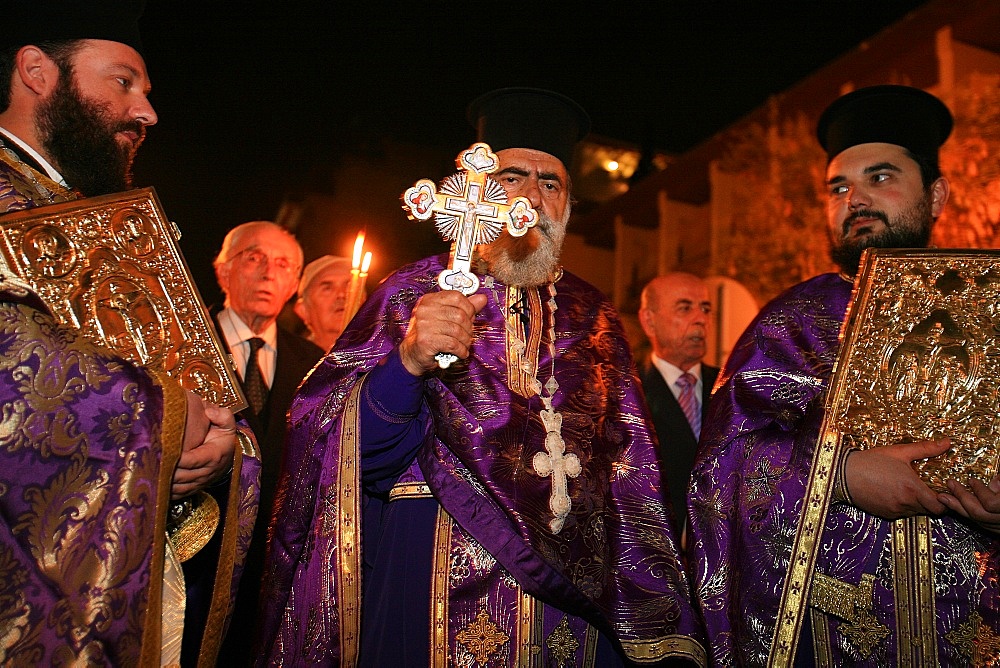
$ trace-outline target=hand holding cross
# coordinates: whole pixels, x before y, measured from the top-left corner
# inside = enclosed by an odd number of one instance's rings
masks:
[[[509,202],[502,186],[487,175],[499,169],[499,160],[487,144],[479,142],[474,144],[457,156],[456,163],[463,171],[444,179],[439,192],[432,180],[422,179],[402,195],[403,207],[412,219],[424,221],[434,217],[438,231],[446,240],[453,241],[451,260],[448,268],[439,274],[438,283],[442,290],[456,290],[467,296],[477,292],[479,285],[478,277],[471,271],[471,262],[475,245],[492,243],[499,236],[505,223],[511,236],[522,236],[537,222],[538,216],[526,197],[518,197]],[[445,369],[458,358],[454,354],[440,353],[436,356],[440,367]]]

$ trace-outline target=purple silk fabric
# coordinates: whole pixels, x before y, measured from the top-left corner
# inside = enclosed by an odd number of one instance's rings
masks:
[[[138,661],[146,615],[159,601],[147,600],[152,568],[155,516],[166,511],[156,505],[161,473],[163,392],[145,372],[88,343],[71,331],[57,326],[50,315],[7,293],[0,296],[0,404],[3,408],[0,465],[0,634],[4,639],[4,663],[27,665],[135,665]]]
[[[0,505],[3,509],[4,541],[25,539],[9,535],[8,528],[24,505],[8,506],[15,489],[40,490],[51,481],[66,486],[65,476],[86,464],[90,480],[65,493],[74,497],[65,508],[52,508],[66,517],[25,516],[23,529],[36,520],[45,522],[43,532],[57,532],[49,542],[32,544],[33,559],[55,559],[57,564],[26,566],[24,578],[7,573],[18,564],[0,554],[0,637],[14,638],[47,609],[59,626],[18,640],[5,658],[24,656],[26,665],[68,664],[77,653],[96,664],[135,665],[147,608],[146,587],[163,574],[150,571],[154,519],[168,511],[155,505],[156,476],[171,478],[172,471],[160,471],[160,435],[163,421],[162,390],[154,385],[148,373],[109,351],[97,349],[70,330],[55,326],[46,306],[33,293],[0,287],[0,302],[19,303],[36,310],[29,326],[46,334],[36,344],[26,340],[21,315],[9,313],[0,347],[24,346],[25,365],[19,369],[11,358],[1,367],[4,418],[20,417],[35,431],[29,435],[14,433],[16,419],[0,435],[0,455],[18,465],[5,465],[0,473],[14,471],[9,489],[0,482]],[[259,493],[260,457],[243,456],[235,507],[227,507],[226,489],[213,488],[226,521],[235,525],[235,547],[228,544],[220,563],[233,563],[229,582],[220,582],[222,596],[212,610],[223,529],[221,522],[209,546],[183,565],[186,588],[184,656],[196,656],[209,645],[218,645],[235,596],[255,522]],[[0,215],[48,204],[34,180],[7,162],[0,162]],[[29,419],[19,414],[25,403],[14,400],[19,394],[26,399],[36,395],[22,389],[31,381],[47,400],[29,407]],[[106,495],[110,484],[138,487],[119,503]],[[113,480],[141,461],[145,467],[127,482]],[[77,194],[66,190],[55,195],[56,202],[73,199]],[[68,440],[74,443],[50,450],[46,444]],[[100,477],[110,477],[104,488],[96,486]],[[53,492],[36,492],[48,503]],[[106,530],[103,544],[98,529],[122,523]],[[113,549],[113,541],[127,541],[120,550]],[[65,587],[77,587],[81,590],[67,595]],[[120,414],[126,404],[132,415]],[[31,444],[14,443],[26,437]]]
[[[568,482],[573,508],[560,534],[549,531],[551,479],[534,474],[532,456],[544,450],[545,431],[539,416],[540,398],[522,396],[509,389],[505,343],[504,286],[485,279],[479,291],[490,299],[477,318],[471,357],[424,381],[419,472],[445,510],[513,575],[526,591],[588,621],[625,643],[678,635],[701,636],[690,605],[687,580],[677,552],[676,534],[667,508],[634,364],[615,310],[599,292],[568,273],[557,282],[555,377],[559,384],[553,407],[563,415],[562,434],[567,450],[580,457],[584,474]],[[345,602],[324,578],[342,559],[329,530],[329,500],[335,498],[344,402],[355,384],[403,339],[413,305],[422,294],[434,290],[448,256],[436,256],[399,270],[371,295],[331,353],[304,382],[290,410],[290,434],[274,518],[266,579],[265,655],[271,662],[336,664],[340,659],[338,619]],[[545,384],[553,365],[543,341],[537,376]]]
[[[722,666],[766,664],[822,419],[825,395],[839,349],[839,331],[851,296],[852,284],[834,274],[824,274],[794,287],[764,307],[735,347],[723,371],[723,382],[713,397],[689,487],[689,518],[688,553],[695,579],[694,590],[712,644],[709,663]],[[846,642],[837,622],[830,627],[835,665],[885,666],[898,664],[890,542],[891,522],[880,520],[844,503],[830,506],[820,544],[816,571],[856,586],[864,573],[875,576],[874,607],[877,623],[892,631],[865,658]],[[1000,545],[995,537],[949,516],[931,521],[936,576],[939,664],[967,665],[946,636],[977,610],[992,629],[998,629],[997,562]],[[800,642],[799,657],[812,657],[813,648]]]

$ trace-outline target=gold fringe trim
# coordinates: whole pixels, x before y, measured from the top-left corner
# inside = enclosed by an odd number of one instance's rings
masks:
[[[448,613],[451,535],[453,526],[453,520],[439,505],[435,530],[431,588],[430,611],[431,626],[430,641],[430,663],[432,668],[448,668]]]
[[[159,436],[161,449],[160,466],[157,487],[155,523],[150,570],[150,581],[147,607],[145,615],[139,665],[159,665],[162,642],[163,576],[165,564],[167,534],[166,530],[167,512],[170,502],[173,473],[181,453],[187,416],[187,393],[179,384],[164,373],[148,370],[154,381],[162,390],[163,419]]]
[[[902,668],[938,665],[933,560],[930,520],[927,516],[917,516],[894,521],[892,529],[892,545],[894,588],[897,634],[897,665]]]
[[[823,436],[817,444],[801,512],[788,570],[784,584],[767,666],[774,668],[792,665],[795,655],[817,557],[817,552],[833,490],[834,474],[842,448],[838,435],[827,428],[828,415],[820,432]]]
[[[233,575],[240,524],[239,512],[242,506],[242,487],[240,483],[244,453],[248,451],[254,452],[252,438],[237,427],[237,446],[235,449],[228,496],[226,518],[223,523],[219,556],[211,601],[200,646],[198,666],[208,668],[216,665],[218,652],[223,641],[225,622],[230,613],[230,607],[233,597]]]
[[[359,444],[360,440],[360,416],[359,403],[364,383],[363,379],[355,384],[345,403],[340,441],[338,484],[336,492],[337,540],[339,557],[337,570],[333,575],[336,579],[336,589],[338,593],[339,627],[342,665],[353,666],[357,661],[360,638],[360,616],[362,561],[360,462]]]

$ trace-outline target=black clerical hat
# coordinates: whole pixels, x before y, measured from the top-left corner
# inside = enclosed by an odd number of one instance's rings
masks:
[[[576,143],[590,131],[590,121],[588,115],[576,102],[561,94],[545,90],[532,88],[504,88],[487,93],[474,100],[468,107],[468,120],[476,128],[478,141],[486,142],[495,151],[511,148],[526,148],[542,151],[558,158],[569,169]]]
[[[896,85],[881,85],[859,89],[836,99],[821,115],[817,128],[817,135],[830,160],[847,148],[864,143],[886,143],[898,145],[917,155],[926,157],[936,162],[939,148],[949,136],[953,126],[953,118],[945,104],[936,97],[918,88]]]
[[[0,22],[0,49],[17,48],[29,44],[37,44],[41,42],[81,39],[100,39],[124,43],[142,54],[142,47],[138,23],[145,6],[145,0],[13,0],[3,13],[3,18]]]

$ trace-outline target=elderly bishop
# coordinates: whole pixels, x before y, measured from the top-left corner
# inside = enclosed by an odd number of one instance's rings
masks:
[[[582,109],[564,96],[533,89],[505,89],[484,95],[470,106],[470,118],[500,163],[492,174],[511,200],[526,197],[539,219],[519,237],[505,228],[494,242],[476,247],[470,264],[479,287],[470,292],[440,289],[439,278],[450,262],[448,253],[400,268],[374,291],[332,350],[299,389],[290,411],[289,442],[272,525],[266,578],[267,621],[259,660],[282,665],[514,666],[518,665],[607,666],[657,662],[673,657],[700,664],[705,656],[685,574],[631,354],[616,311],[604,295],[558,265],[570,211],[569,167],[575,143],[587,132],[590,123]],[[446,369],[438,366],[441,353],[457,358]]]

